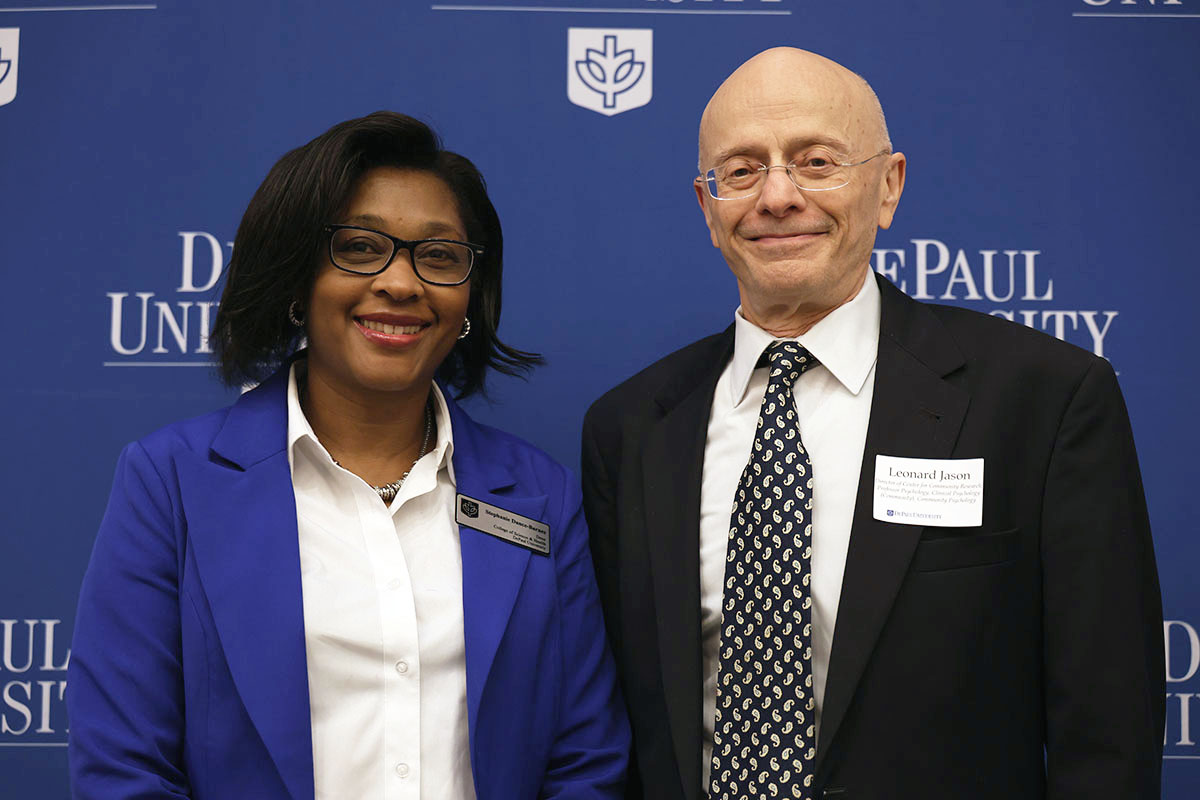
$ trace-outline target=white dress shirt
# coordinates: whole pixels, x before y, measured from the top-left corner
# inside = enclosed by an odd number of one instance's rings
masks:
[[[880,295],[870,272],[856,297],[829,314],[798,339],[821,363],[802,374],[793,390],[801,436],[813,467],[812,566],[813,677],[818,727],[872,399],[879,335]],[[702,786],[707,790],[711,762],[725,561],[736,486],[749,459],[761,405],[768,383],[767,369],[754,366],[764,350],[776,338],[745,319],[740,308],[735,313],[735,353],[716,384],[707,434],[701,490],[700,562],[702,664],[704,679],[704,733],[702,749]]]
[[[297,507],[316,800],[475,800],[469,756],[461,561],[458,528],[453,519],[455,484],[452,463],[453,439],[446,401],[434,385],[437,431],[436,445],[414,467],[389,507],[364,480],[335,464],[314,433],[300,406],[295,364],[288,388],[288,451]]]

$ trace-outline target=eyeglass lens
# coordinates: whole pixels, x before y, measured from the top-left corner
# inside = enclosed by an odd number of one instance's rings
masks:
[[[785,170],[792,182],[797,188],[807,191],[827,191],[845,186],[849,179],[849,167],[824,159],[814,159],[797,164],[766,166],[748,159],[734,158],[711,170],[705,176],[711,196],[720,199],[736,199],[757,194],[765,183],[768,172],[775,169]]]

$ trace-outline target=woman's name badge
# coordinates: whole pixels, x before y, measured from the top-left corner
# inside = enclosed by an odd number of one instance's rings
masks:
[[[976,527],[982,525],[983,499],[984,459],[928,459],[895,457],[876,455],[873,514],[876,520],[901,524],[946,527]]]
[[[548,524],[514,513],[459,493],[456,504],[456,523],[466,526],[544,555],[550,555],[550,529]]]

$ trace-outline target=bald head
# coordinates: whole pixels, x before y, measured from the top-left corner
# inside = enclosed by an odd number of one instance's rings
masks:
[[[776,336],[796,336],[856,295],[866,282],[877,229],[890,227],[904,184],[906,157],[892,152],[882,111],[873,90],[860,76],[822,56],[792,48],[775,48],[756,55],[737,69],[719,88],[705,108],[700,127],[700,173],[714,172],[692,184],[715,247],[719,248],[737,279],[744,318]]]
[[[721,154],[714,152],[716,132],[725,130],[739,118],[751,114],[760,114],[770,118],[823,114],[838,121],[840,130],[831,132],[846,138],[846,142],[874,152],[891,147],[885,119],[878,97],[865,79],[837,63],[817,54],[796,48],[780,47],[763,51],[742,64],[721,84],[708,103],[701,118],[699,138],[699,164],[701,172],[711,166]]]

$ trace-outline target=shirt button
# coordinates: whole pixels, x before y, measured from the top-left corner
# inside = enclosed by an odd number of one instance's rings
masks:
[[[405,763],[400,763],[396,765],[395,771],[400,778],[406,778],[409,774],[409,766]]]
[[[389,588],[394,590],[399,589],[401,585],[401,581],[398,579],[393,579],[387,583],[388,587]]]
[[[409,666],[406,661],[402,660],[395,663],[395,668],[398,673],[402,675],[406,674],[409,670]]]

